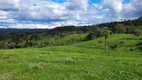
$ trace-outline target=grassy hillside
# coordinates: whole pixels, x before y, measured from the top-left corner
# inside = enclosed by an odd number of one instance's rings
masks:
[[[142,41],[142,37],[138,37],[133,35],[134,34],[114,34],[110,36],[109,36],[108,40],[108,44],[109,46],[114,45],[119,45],[121,48],[125,48],[124,47],[129,49],[130,48],[134,46],[138,43]],[[92,48],[90,47],[95,48],[101,49],[99,48],[104,48],[104,38],[103,37],[101,38],[95,39],[90,41],[74,44],[75,45],[81,47],[88,48]],[[120,44],[122,40],[123,41],[125,42],[122,44]]]
[[[142,37],[138,38],[133,35],[127,34],[128,35],[124,34],[117,35],[119,34],[114,34],[109,37],[109,45],[118,45],[118,47],[115,51],[110,48],[108,53],[104,52],[104,39],[100,38],[89,41],[80,42],[73,44],[65,46],[53,46],[42,48],[30,48],[20,49],[4,50],[0,50],[0,80],[142,80],[142,52],[138,50],[130,51],[131,48],[141,41],[142,41]],[[67,42],[69,38],[65,37],[62,41]],[[120,44],[121,41],[123,41],[123,44]],[[76,38],[78,37],[72,36]]]
[[[71,34],[67,36],[62,37],[58,37],[46,38],[46,37],[39,42],[43,42],[49,45],[53,46],[54,44],[54,46],[57,45],[67,45],[79,42],[82,42],[85,38],[87,34],[88,33],[84,34]]]

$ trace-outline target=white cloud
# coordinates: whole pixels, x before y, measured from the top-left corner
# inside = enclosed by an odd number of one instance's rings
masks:
[[[4,18],[4,20],[8,18],[8,13],[4,11],[1,11],[0,9],[0,20],[3,20]]]
[[[70,10],[83,10],[87,11],[89,3],[88,5],[88,1],[90,0],[70,0],[70,3],[68,7]]]
[[[102,10],[103,8],[103,6],[99,4],[93,4],[93,6],[97,9]]]
[[[103,3],[104,5],[109,7],[113,12],[117,13],[121,13],[123,9],[122,6],[123,8],[123,3],[121,3],[125,0],[103,0]]]
[[[115,21],[116,20],[120,18],[125,19],[127,18],[130,19],[136,18],[140,16],[142,16],[142,8],[141,10],[142,4],[142,0],[132,0],[126,3],[122,3],[126,0],[103,0],[103,5],[109,8],[111,13],[111,17],[113,17]]]
[[[123,17],[125,17],[130,18],[131,16],[131,18],[136,17],[142,16],[142,7],[141,9],[142,5],[142,0],[132,0],[131,2],[123,5],[123,13],[122,11]]]
[[[0,9],[3,10],[14,10],[18,8],[19,6],[19,0],[0,0]]]
[[[129,2],[124,4],[124,3],[122,2],[126,0],[103,0],[102,3],[98,3],[88,4],[89,0],[65,0],[64,2],[60,3],[54,2],[51,0],[0,0],[0,22],[2,23],[0,26],[6,25],[7,27],[14,28],[53,28],[57,26],[76,25],[87,25],[105,22],[108,22],[121,19],[122,18],[131,18],[138,17],[142,15],[142,8],[141,10],[142,4],[142,0],[132,0]]]

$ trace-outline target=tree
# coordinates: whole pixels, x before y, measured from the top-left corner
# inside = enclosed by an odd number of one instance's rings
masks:
[[[32,35],[31,35],[29,39],[31,41],[29,42],[28,40],[25,42],[31,43],[29,44],[34,45],[38,42],[37,41],[41,39],[41,36],[36,34]]]
[[[102,37],[102,31],[100,30],[95,31],[90,33],[86,36],[86,40],[93,40],[91,39]]]
[[[102,34],[105,39],[105,44],[106,52],[108,52],[108,38],[110,34],[111,31],[106,29],[104,31],[103,29],[103,34]]]
[[[8,44],[8,48],[11,49],[16,48],[16,44],[17,43],[11,42]]]
[[[131,34],[133,34],[135,29],[135,27],[133,26],[126,26],[126,33]]]
[[[4,41],[1,41],[0,44],[0,49],[8,49],[8,43]]]
[[[125,33],[126,32],[126,28],[124,24],[117,24],[114,29],[115,29],[115,32],[118,33]]]
[[[142,42],[141,42],[137,44],[138,49],[142,50]]]
[[[134,35],[138,37],[142,34],[142,31],[139,29],[135,29],[134,31]]]
[[[41,39],[41,36],[39,35],[33,34],[35,35],[31,35],[30,40],[36,41]]]
[[[17,33],[16,35],[12,36],[12,40],[11,38],[12,42],[13,42],[17,44],[17,45],[25,40],[26,40],[27,36],[23,33]]]

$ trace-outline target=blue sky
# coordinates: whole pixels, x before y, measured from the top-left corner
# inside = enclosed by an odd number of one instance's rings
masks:
[[[0,28],[54,28],[60,26],[73,25],[80,26],[85,25],[89,25],[107,22],[115,21],[119,21],[123,19],[134,19],[139,17],[142,16],[142,0],[0,0]]]

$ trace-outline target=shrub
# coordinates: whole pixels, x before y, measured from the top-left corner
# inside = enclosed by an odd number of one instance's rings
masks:
[[[71,58],[66,58],[65,63],[74,63],[74,60]]]
[[[98,43],[103,43],[103,41],[101,40],[99,40]]]
[[[142,50],[142,42],[141,42],[136,45],[138,48],[138,49]]]
[[[118,33],[125,33],[126,32],[126,28],[124,24],[117,24],[114,29],[115,29],[115,32]]]
[[[120,40],[119,44],[125,44],[127,42],[124,40]]]
[[[90,33],[86,36],[86,40],[91,40],[97,38],[102,37],[102,32],[103,31],[100,30]]]
[[[26,47],[24,42],[22,42],[18,44],[17,43],[16,48],[22,48]]]
[[[113,50],[116,50],[118,46],[119,45],[113,45],[109,47]]]
[[[130,51],[135,51],[136,49],[137,48],[134,47],[130,48]]]
[[[46,47],[46,44],[43,42],[39,42],[34,46],[39,48],[43,47]]]
[[[8,44],[8,48],[11,49],[16,48],[16,43],[12,42]]]
[[[33,44],[35,43],[26,41],[25,46],[26,47],[30,47],[35,45]]]
[[[4,41],[1,41],[0,44],[0,49],[8,49],[8,43]]]
[[[139,29],[135,29],[134,31],[134,35],[138,37],[142,34],[142,31]]]

